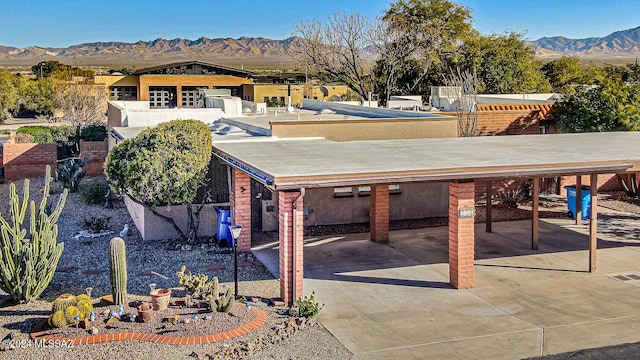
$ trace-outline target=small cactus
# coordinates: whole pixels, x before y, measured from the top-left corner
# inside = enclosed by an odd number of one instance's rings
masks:
[[[64,313],[67,323],[71,323],[71,324],[75,322],[74,318],[77,317],[81,317],[81,315],[79,309],[75,306],[69,306],[64,312]]]
[[[112,289],[113,301],[116,305],[125,304],[127,297],[127,276],[126,253],[125,243],[123,239],[116,237],[110,241],[109,250],[109,254],[110,274]]]
[[[48,322],[50,326],[57,328],[61,328],[66,326],[69,324],[67,323],[65,312],[61,310],[55,312],[49,317]]]
[[[210,307],[210,311],[214,311],[226,313],[230,311],[233,307],[234,303],[234,298],[231,293],[229,288],[227,288],[222,295],[217,292],[217,296],[213,296],[213,295],[209,297]],[[214,277],[216,286],[217,289],[218,280],[217,282],[217,277]]]
[[[52,313],[56,313],[58,311],[62,311],[64,312],[68,307],[73,306],[76,304],[77,300],[76,296],[75,296],[71,294],[63,294],[53,301],[52,308]]]

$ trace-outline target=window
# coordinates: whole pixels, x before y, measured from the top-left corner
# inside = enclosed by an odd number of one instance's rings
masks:
[[[358,196],[362,197],[369,196],[370,196],[371,192],[371,187],[369,186],[361,186],[359,187],[358,188]],[[394,195],[401,194],[400,186],[398,184],[388,185],[389,193],[390,195]]]
[[[172,108],[176,107],[177,102],[176,95],[176,87],[149,87],[149,96],[150,108]]]
[[[110,100],[121,100],[126,101],[137,100],[137,87],[133,86],[110,86]]]
[[[334,198],[353,197],[353,188],[351,187],[338,187],[334,188]]]
[[[199,107],[203,107],[198,103],[199,89],[208,89],[208,86],[183,86],[182,89],[182,107],[192,108]]]

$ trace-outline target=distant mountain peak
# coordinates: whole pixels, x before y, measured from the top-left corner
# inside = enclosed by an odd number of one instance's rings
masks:
[[[39,57],[46,56],[56,59],[72,58],[76,60],[81,57],[94,58],[107,57],[111,58],[143,57],[169,57],[182,56],[190,59],[199,57],[216,58],[277,57],[283,56],[285,47],[290,44],[290,40],[274,40],[261,37],[217,38],[210,38],[203,36],[195,40],[179,38],[170,39],[158,38],[146,41],[142,40],[133,43],[109,41],[101,41],[74,45],[64,48],[43,48],[31,46],[20,49],[0,45],[0,59],[31,58],[40,60]]]
[[[570,39],[563,36],[543,37],[530,43],[537,48],[537,54],[542,57],[550,57],[566,55],[584,56],[605,55],[640,55],[640,26],[632,29],[617,31],[603,37],[593,37],[581,39]]]

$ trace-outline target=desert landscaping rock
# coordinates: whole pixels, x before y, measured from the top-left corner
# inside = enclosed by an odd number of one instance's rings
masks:
[[[48,317],[51,310],[51,301],[63,293],[82,294],[87,287],[92,287],[94,303],[102,296],[111,294],[108,258],[108,243],[113,235],[90,238],[74,238],[83,228],[77,223],[85,216],[110,217],[110,227],[117,233],[128,223],[130,229],[126,239],[127,253],[127,267],[129,275],[128,289],[131,299],[148,299],[149,283],[156,283],[158,288],[172,288],[172,299],[184,298],[187,294],[178,283],[175,274],[183,264],[192,269],[193,273],[204,273],[210,276],[218,276],[223,286],[233,287],[233,253],[226,248],[221,248],[210,242],[193,247],[190,251],[168,250],[171,241],[142,241],[122,201],[113,201],[114,207],[110,209],[84,204],[78,194],[70,194],[59,222],[59,241],[66,243],[58,268],[77,268],[71,272],[56,272],[51,283],[40,299],[28,304],[11,304],[8,296],[0,291],[0,314],[0,339],[11,334],[20,346],[0,353],[1,359],[74,359],[78,358],[99,359],[129,358],[134,359],[195,359],[189,355],[195,352],[203,359],[218,357],[225,360],[227,350],[241,358],[261,359],[348,359],[352,356],[339,342],[318,323],[285,338],[270,338],[266,335],[276,324],[284,322],[290,317],[286,308],[272,307],[261,307],[268,315],[267,323],[259,329],[236,339],[205,345],[170,345],[141,341],[123,341],[66,347],[59,345],[38,348],[29,335],[34,325]],[[239,295],[272,298],[279,296],[279,283],[261,264],[241,269],[239,273]],[[8,216],[8,203],[9,183],[0,184],[0,211],[3,216]],[[31,199],[39,199],[38,189],[43,188],[43,179],[31,179]],[[88,275],[84,271],[105,270],[102,274]],[[206,269],[209,264],[222,264],[214,270]],[[16,181],[18,193],[22,192],[22,181]],[[148,269],[168,278],[153,274],[143,275]],[[59,195],[58,191],[51,200],[56,201]],[[100,335],[108,330],[96,329]],[[208,320],[198,320],[199,325]],[[251,257],[245,257],[250,261],[256,260]]]

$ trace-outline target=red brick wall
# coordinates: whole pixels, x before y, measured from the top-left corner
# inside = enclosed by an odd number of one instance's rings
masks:
[[[289,192],[282,191],[278,192],[279,216],[279,254],[280,290],[281,296],[287,306],[293,305],[297,298],[303,297],[303,223],[304,219],[303,214],[303,197],[300,192],[294,191]],[[296,218],[297,227],[294,229],[294,215]],[[296,256],[294,257],[294,246]],[[292,206],[295,201],[295,208]]]
[[[615,174],[599,174],[597,183],[598,185],[598,192],[602,192],[623,190],[623,188]],[[566,176],[561,178],[561,184],[560,191],[561,195],[566,195],[566,191],[564,188],[564,186],[576,185],[576,176]],[[590,186],[590,175],[582,175],[581,178],[581,184]]]
[[[108,144],[105,140],[101,142],[80,142],[80,158],[83,158],[87,156],[90,157],[89,163],[84,167],[87,175],[100,175],[104,174],[104,165],[108,151]]]
[[[238,241],[238,251],[251,251],[251,186],[251,180],[248,174],[238,169],[234,168],[233,170],[231,199],[232,205],[232,222],[236,225],[243,226]]]
[[[44,177],[45,173],[46,165],[50,165],[52,169],[52,177],[56,168],[57,154],[56,144],[37,144],[33,143],[19,144],[5,143],[3,146],[3,161],[5,176],[5,180],[10,181],[33,177]]]
[[[510,135],[521,135],[540,134],[540,118],[538,110],[506,110],[504,111],[482,111],[478,112],[478,121],[477,128],[479,136]],[[456,116],[456,112],[438,112],[437,114],[452,116]],[[553,128],[550,132],[554,132]]]
[[[470,209],[474,209],[475,203],[474,197],[475,191],[473,182],[449,182],[449,264],[450,284],[455,288],[461,289],[472,288],[474,285],[474,242],[475,238],[474,229],[474,217],[464,218],[459,218],[458,214],[461,208]]]
[[[383,242],[385,243],[389,241],[389,189],[387,184],[382,186],[371,186],[370,209],[370,236],[372,241],[377,242]]]

